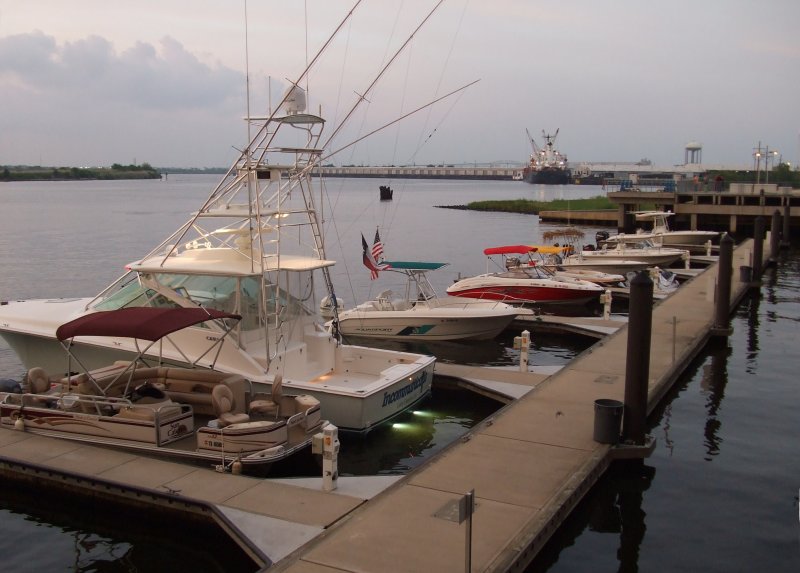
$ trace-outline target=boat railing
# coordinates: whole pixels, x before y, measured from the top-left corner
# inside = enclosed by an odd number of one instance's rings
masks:
[[[162,409],[167,409],[174,411],[177,405],[182,413],[192,412],[191,405],[169,401],[143,404],[139,404],[126,397],[118,397],[84,394],[69,393],[47,394],[25,392],[21,394],[9,393],[4,395],[0,403],[23,407],[32,407],[55,408],[66,411],[83,410],[83,413],[92,413],[86,410],[94,410],[97,415],[112,415],[126,409],[152,410],[157,421]]]

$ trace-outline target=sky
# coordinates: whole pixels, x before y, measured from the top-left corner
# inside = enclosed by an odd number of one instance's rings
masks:
[[[752,168],[754,149],[759,143],[796,167],[800,157],[800,3],[796,0],[549,0],[445,0],[401,51],[409,35],[435,6],[438,0],[362,0],[300,83],[308,89],[309,111],[324,115],[328,132],[347,118],[332,144],[336,150],[381,127],[377,133],[329,157],[337,165],[511,164],[525,161],[531,152],[529,134],[541,145],[543,132],[559,132],[556,144],[571,162],[634,162],[644,158],[665,166],[684,163],[686,143],[701,142],[703,164]],[[140,0],[131,3],[100,0],[0,0],[0,165],[99,166],[147,162],[156,167],[228,167],[247,140],[244,116],[266,114],[355,6],[358,0]],[[391,123],[421,106],[421,110],[397,123]],[[433,100],[470,85],[433,105]]]

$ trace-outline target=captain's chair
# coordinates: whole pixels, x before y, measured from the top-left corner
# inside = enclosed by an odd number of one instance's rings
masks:
[[[236,412],[237,407],[232,390],[227,386],[223,384],[219,384],[213,387],[211,399],[214,411],[217,418],[219,427],[224,427],[232,424],[248,422],[250,418],[245,412]]]
[[[277,374],[274,379],[271,389],[271,395],[270,399],[262,398],[258,397],[250,402],[250,413],[253,414],[265,415],[274,413],[276,420],[280,413],[280,408],[282,397],[282,374]]]

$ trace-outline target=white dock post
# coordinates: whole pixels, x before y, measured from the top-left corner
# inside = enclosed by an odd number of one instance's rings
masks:
[[[514,342],[514,348],[520,350],[520,365],[519,367],[521,372],[528,372],[528,352],[530,344],[530,332],[526,330],[521,333],[521,336],[515,337]]]
[[[612,301],[612,291],[606,288],[604,293],[600,295],[600,301],[603,305],[603,320],[610,320],[610,316]]]
[[[337,488],[338,472],[338,456],[340,445],[338,437],[338,428],[334,425],[329,423],[323,427],[323,461],[322,465],[323,473],[323,491],[332,491]]]
[[[705,242],[706,252],[706,256],[710,256],[712,251],[712,242],[713,241],[709,240]]]

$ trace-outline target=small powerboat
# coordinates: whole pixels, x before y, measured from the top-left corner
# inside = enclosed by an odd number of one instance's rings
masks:
[[[580,261],[575,261],[571,263],[565,263],[563,258],[570,254],[572,250],[569,246],[530,245],[539,256],[539,260],[530,259],[529,265],[534,265],[552,274],[556,277],[570,277],[584,280],[605,286],[615,286],[626,281],[626,276],[612,270],[606,271],[589,268],[584,268]],[[642,270],[646,266],[640,263],[632,263],[621,266],[626,271],[633,271]]]
[[[569,255],[565,260],[568,264],[576,260],[593,262],[602,261],[638,261],[649,266],[667,266],[681,259],[688,260],[689,254],[686,250],[667,247],[662,246],[653,242],[652,237],[643,235],[627,235],[616,241],[605,242],[599,249],[593,250],[584,249],[578,254]]]
[[[336,328],[345,336],[408,340],[417,339],[442,341],[447,340],[490,340],[507,328],[518,315],[533,314],[531,310],[518,308],[496,301],[465,298],[438,298],[427,276],[427,272],[445,267],[448,263],[395,261],[382,261],[383,271],[402,273],[407,277],[404,294],[398,297],[390,290],[383,291],[374,299],[361,304],[351,309],[339,311],[337,325],[332,321],[326,324],[330,328]]]
[[[533,264],[524,266],[517,255],[527,255],[537,249],[526,245],[513,245],[485,249],[484,254],[488,256],[499,255],[503,257],[505,271],[485,274],[463,279],[448,287],[447,293],[452,296],[496,300],[511,304],[583,304],[599,297],[603,290],[601,286],[588,281],[564,275],[556,276]]]
[[[696,246],[703,245],[710,241],[714,241],[719,238],[720,232],[697,230],[671,230],[668,223],[668,218],[674,216],[674,212],[666,211],[645,211],[634,214],[637,221],[650,221],[650,228],[641,229],[633,234],[620,234],[609,237],[607,242],[617,242],[634,238],[638,236],[645,236],[660,245],[692,245]]]
[[[243,467],[260,466],[282,460],[311,445],[312,437],[328,422],[322,421],[319,401],[308,395],[283,395],[281,379],[276,379],[269,395],[258,395],[248,380],[238,375],[209,370],[149,364],[145,354],[171,334],[187,327],[210,321],[226,324],[226,336],[242,317],[212,309],[133,307],[89,314],[58,327],[57,337],[67,352],[68,373],[83,362],[72,351],[75,337],[123,336],[148,342],[133,361],[118,361],[108,366],[62,377],[52,377],[41,367],[31,368],[20,386],[0,393],[0,427],[173,458],[213,462],[220,470],[230,469],[235,462]],[[220,341],[211,341],[208,351],[213,352]]]

